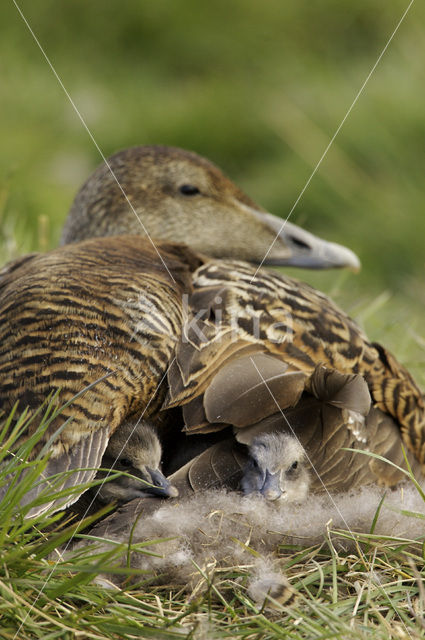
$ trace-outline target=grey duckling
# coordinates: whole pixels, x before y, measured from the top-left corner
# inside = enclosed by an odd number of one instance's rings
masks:
[[[114,500],[118,502],[126,502],[135,498],[143,497],[149,494],[162,497],[174,497],[178,496],[178,491],[163,474],[160,468],[162,453],[161,444],[157,434],[152,426],[144,422],[134,424],[131,420],[120,425],[111,437],[102,459],[102,468],[125,472],[126,474],[104,483],[96,494],[102,503],[107,503]],[[101,470],[97,473],[97,477],[106,477],[106,472]]]
[[[126,421],[111,436],[102,458],[101,467],[95,476],[95,480],[104,479],[103,483],[88,490],[71,506],[70,510],[82,517],[96,513],[102,506],[112,503],[120,505],[137,498],[143,498],[151,496],[167,498],[178,496],[178,491],[164,475],[161,470],[161,464],[162,450],[160,441],[154,427],[143,421]],[[114,476],[114,472],[123,472],[123,475]]]
[[[298,439],[293,435],[283,431],[261,433],[254,437],[248,448],[248,459],[241,482],[241,488],[244,494],[259,493],[266,499],[271,501],[278,500],[284,500],[288,502],[301,502],[307,497],[310,481],[305,451]]]

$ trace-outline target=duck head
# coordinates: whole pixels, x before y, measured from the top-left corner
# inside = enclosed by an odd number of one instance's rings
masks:
[[[284,265],[313,268],[347,267],[357,270],[361,264],[354,253],[343,246],[322,240],[295,225],[265,211],[246,195],[213,164],[195,153],[164,146],[141,146],[118,152],[97,168],[78,193],[72,205],[63,230],[62,244],[79,241],[90,237],[129,234],[149,235],[153,239],[185,243],[193,249],[211,257],[237,259],[268,265]]]
[[[107,503],[116,500],[123,502],[147,496],[174,497],[178,496],[178,491],[161,472],[160,465],[162,451],[159,440],[153,429],[147,424],[142,422],[136,425],[131,421],[122,424],[111,437],[102,460],[102,468],[117,471],[122,471],[134,477],[123,475],[105,483],[99,488],[98,497],[102,502]],[[106,472],[100,471],[98,477],[106,476]]]
[[[283,432],[267,433],[255,437],[249,447],[249,460],[246,466],[241,483],[241,487],[244,494],[259,493],[266,499],[271,501],[282,500],[289,502],[302,502],[307,496],[310,482],[305,452],[302,446],[294,436]]]

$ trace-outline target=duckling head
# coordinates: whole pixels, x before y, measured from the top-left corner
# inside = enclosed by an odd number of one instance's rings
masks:
[[[102,461],[102,467],[114,471],[122,471],[134,477],[123,475],[104,483],[99,490],[98,497],[103,502],[108,503],[114,500],[125,502],[133,499],[151,495],[163,497],[174,497],[178,495],[178,491],[161,472],[160,465],[162,450],[158,437],[152,428],[147,424],[143,422],[135,426],[131,420],[120,426],[110,439]],[[98,477],[106,476],[106,472],[100,471]]]
[[[301,502],[307,497],[310,481],[305,451],[299,441],[289,433],[264,433],[255,437],[249,446],[249,461],[246,466],[241,483],[242,490],[246,494],[258,492],[268,500],[284,500],[288,502]]]
[[[129,234],[148,235],[154,239],[186,243],[193,249],[211,257],[240,259],[248,262],[314,268],[347,267],[358,269],[360,264],[354,253],[342,246],[319,239],[295,225],[265,211],[245,194],[212,163],[194,153],[166,146],[145,146],[131,148],[114,154],[92,174],[76,196],[65,223],[61,244],[76,242],[90,237]]]

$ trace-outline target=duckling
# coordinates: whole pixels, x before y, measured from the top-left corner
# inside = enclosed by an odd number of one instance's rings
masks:
[[[99,238],[60,248],[43,255],[35,255],[4,273],[0,281],[0,403],[6,418],[17,403],[17,414],[28,408],[26,427],[16,446],[33,436],[40,422],[39,408],[50,394],[56,393],[54,404],[61,412],[53,417],[32,451],[30,459],[35,459],[51,437],[50,456],[42,481],[24,496],[22,504],[27,505],[46,493],[45,503],[29,508],[29,516],[69,506],[79,497],[78,491],[66,500],[49,494],[91,481],[99,467],[111,435],[128,420],[149,420],[151,415],[157,415],[164,398],[165,388],[161,385],[172,357],[177,337],[181,330],[183,316],[182,297],[191,290],[191,273],[201,260],[188,247],[163,243],[157,246],[167,263],[168,271],[147,239],[136,236],[123,236],[116,238]],[[76,471],[55,481],[49,478],[57,473]],[[8,484],[0,489],[0,499],[7,492]],[[118,446],[123,436],[117,436]]]
[[[101,462],[101,467],[96,474],[95,480],[104,478],[105,482],[86,491],[75,503],[71,505],[69,511],[82,517],[97,513],[102,506],[112,503],[120,505],[137,498],[151,497],[174,497],[178,496],[178,491],[163,474],[160,468],[162,452],[160,441],[154,427],[144,421],[135,422],[131,420],[123,423],[111,436]],[[126,474],[110,478],[111,474],[119,470]]]
[[[165,497],[174,497],[178,496],[178,491],[161,472],[160,467],[162,452],[161,444],[157,434],[152,426],[143,421],[137,424],[132,421],[126,421],[111,436],[101,462],[102,469],[98,471],[96,478],[108,477],[109,473],[103,469],[124,472],[133,476],[123,475],[104,483],[96,493],[100,501],[104,503],[115,501],[120,503],[149,495]]]
[[[309,466],[305,450],[296,435],[282,429],[278,423],[276,430],[265,429],[252,437],[246,439],[244,445],[230,436],[209,446],[205,441],[205,448],[200,454],[197,447],[192,448],[192,441],[197,437],[189,438],[186,447],[189,454],[189,461],[167,477],[177,488],[180,498],[206,490],[224,488],[236,491],[240,490],[244,495],[259,494],[269,501],[303,502],[309,493],[310,483]],[[190,452],[197,454],[190,458]]]
[[[241,487],[245,495],[258,492],[268,500],[272,501],[280,499],[289,502],[302,502],[307,496],[309,488],[309,475],[306,465],[306,459],[305,450],[294,435],[282,432],[263,433],[254,437],[249,447],[249,459],[245,469],[241,483]]]
[[[77,242],[92,237],[127,234],[149,235],[151,239],[185,243],[194,250],[211,257],[238,259],[253,263],[271,265],[288,265],[312,268],[347,267],[358,271],[360,263],[356,255],[347,248],[320,239],[295,225],[267,212],[246,195],[211,162],[195,153],[167,146],[140,146],[121,151],[113,155],[98,167],[81,188],[75,198],[65,222],[61,240],[61,244]]]

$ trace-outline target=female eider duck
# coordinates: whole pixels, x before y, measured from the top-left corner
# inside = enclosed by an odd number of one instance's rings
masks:
[[[56,486],[61,490],[93,479],[111,436],[125,422],[142,416],[157,428],[169,460],[181,434],[181,407],[187,433],[234,428],[239,441],[251,444],[253,435],[282,430],[281,411],[294,410],[308,415],[301,423],[313,442],[323,442],[324,418],[333,406],[323,379],[336,374],[357,374],[355,380],[366,381],[378,416],[390,420],[390,446],[400,451],[402,439],[422,463],[424,458],[424,407],[421,394],[407,372],[382,348],[370,343],[357,326],[326,297],[298,281],[255,269],[248,262],[274,264],[314,267],[359,266],[351,251],[319,240],[260,209],[207,161],[189,152],[164,147],[142,147],[118,153],[94,173],[77,196],[65,225],[63,242],[79,241],[92,236],[103,236],[64,246],[43,256],[29,256],[6,267],[0,279],[0,314],[2,321],[0,356],[0,398],[7,414],[17,402],[21,410],[28,406],[34,416],[23,439],[37,427],[36,410],[51,391],[58,390],[58,405],[73,400],[49,427],[32,454],[36,456],[58,427],[62,429],[53,445],[45,474],[49,476],[63,470],[79,469]],[[351,464],[351,457],[339,450],[349,442],[374,451],[378,436],[370,425],[369,408],[362,400],[361,412],[349,405],[331,439],[343,465]],[[25,498],[30,514],[66,506],[78,497],[78,491],[68,500],[49,498],[40,506],[40,494],[49,490],[42,481]],[[336,465],[324,443],[322,447],[323,473]],[[184,240],[191,248],[162,244],[165,239]],[[356,456],[356,466],[371,467],[365,456]],[[315,408],[312,420],[306,409],[312,401]],[[375,481],[376,472],[366,474],[366,481]],[[150,237],[116,235],[131,232]]]
[[[0,274],[0,401],[5,419],[17,404],[16,415],[28,408],[27,422],[17,446],[33,434],[41,420],[37,411],[51,392],[56,392],[56,407],[68,405],[54,418],[31,452],[30,461],[39,455],[58,429],[57,438],[49,445],[50,457],[42,479],[21,500],[30,515],[66,507],[78,498],[79,493],[59,498],[51,495],[93,480],[111,435],[129,419],[152,419],[160,435],[182,429],[181,421],[176,422],[173,412],[159,412],[166,393],[166,375],[181,333],[185,303],[192,290],[192,272],[214,255],[260,262],[277,236],[266,262],[277,264],[296,264],[313,267],[358,267],[358,260],[350,250],[318,239],[293,225],[282,226],[281,220],[262,210],[207,161],[192,153],[165,147],[143,147],[116,154],[109,162],[115,177],[102,165],[82,188],[71,209],[63,237],[64,242],[83,240],[75,244],[68,244],[44,255],[32,254],[7,265]],[[183,241],[204,254],[200,256],[184,246],[164,244],[166,238]],[[149,238],[129,236],[89,238],[127,232],[149,233]],[[0,491],[0,497],[7,495],[9,482]],[[43,480],[64,472],[61,478]]]

